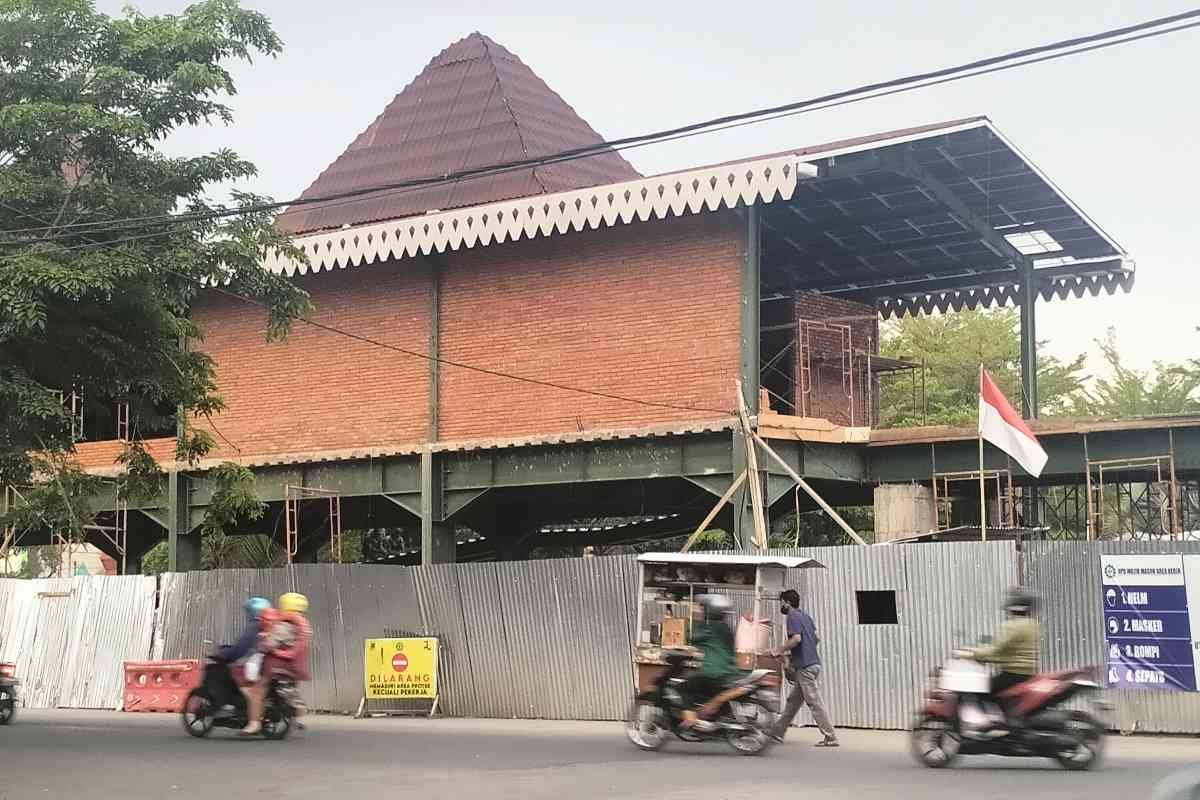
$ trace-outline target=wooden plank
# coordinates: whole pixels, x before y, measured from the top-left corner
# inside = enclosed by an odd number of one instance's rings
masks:
[[[745,481],[748,473],[743,470],[732,483],[728,490],[721,497],[709,513],[681,548],[681,552],[688,552],[695,542],[717,515],[723,507],[733,496]]]

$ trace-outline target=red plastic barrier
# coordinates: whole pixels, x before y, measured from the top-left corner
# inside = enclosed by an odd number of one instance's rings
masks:
[[[176,713],[182,710],[187,695],[202,682],[202,673],[199,660],[178,660],[174,661],[124,662],[125,685],[123,710],[127,712],[163,712]]]

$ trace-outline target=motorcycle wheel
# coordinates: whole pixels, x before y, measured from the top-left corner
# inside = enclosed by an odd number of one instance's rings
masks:
[[[757,701],[744,701],[736,703],[736,715],[739,721],[752,726],[750,732],[741,734],[731,733],[726,740],[740,755],[753,756],[764,754],[773,744],[769,731],[775,715],[764,705]]]
[[[292,717],[273,708],[268,708],[262,726],[262,732],[264,737],[270,740],[283,740],[289,735],[292,725]]]
[[[12,724],[16,717],[16,711],[15,702],[10,699],[0,703],[0,726]]]
[[[642,700],[635,700],[626,719],[626,733],[632,744],[644,751],[656,751],[662,748],[666,741],[669,729],[663,710],[652,703]]]
[[[196,738],[204,738],[210,735],[214,726],[214,719],[212,713],[212,700],[202,689],[194,689],[186,698],[181,715],[181,721],[186,732]]]
[[[948,721],[923,713],[915,721],[910,738],[911,752],[917,761],[927,767],[936,769],[949,767],[959,758],[961,742],[953,725]]]
[[[1097,720],[1085,712],[1075,711],[1069,713],[1065,728],[1065,733],[1075,740],[1075,747],[1068,751],[1058,754],[1055,758],[1064,768],[1073,771],[1080,771],[1092,769],[1099,764],[1103,755],[1105,743],[1105,730]]]

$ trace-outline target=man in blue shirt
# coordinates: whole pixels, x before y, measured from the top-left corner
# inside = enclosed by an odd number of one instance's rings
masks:
[[[820,640],[812,617],[799,608],[800,600],[798,593],[792,589],[781,593],[781,612],[786,618],[787,641],[774,655],[788,655],[789,659],[785,669],[787,678],[793,685],[786,706],[777,723],[772,735],[775,740],[782,743],[786,732],[802,705],[808,703],[814,720],[824,737],[817,747],[838,747],[839,743],[819,692],[818,681],[821,669],[818,647]]]

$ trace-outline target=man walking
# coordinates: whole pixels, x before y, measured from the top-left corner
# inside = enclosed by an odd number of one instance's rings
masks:
[[[781,594],[781,612],[786,618],[787,641],[774,655],[789,655],[789,660],[785,668],[786,676],[793,685],[786,706],[772,734],[775,740],[782,743],[787,730],[803,704],[807,703],[810,708],[814,721],[824,736],[816,747],[838,747],[839,743],[819,692],[818,682],[821,666],[818,650],[819,639],[815,623],[810,615],[799,608],[800,598],[796,590],[787,590]]]

